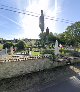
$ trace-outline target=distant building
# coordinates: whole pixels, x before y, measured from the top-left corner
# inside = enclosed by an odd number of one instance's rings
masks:
[[[32,44],[33,46],[35,44],[37,40],[40,40],[38,39],[30,39],[26,38],[22,40],[25,41],[28,45]]]
[[[26,43],[29,42],[39,40],[37,39],[30,39],[26,38],[22,40],[26,42]]]

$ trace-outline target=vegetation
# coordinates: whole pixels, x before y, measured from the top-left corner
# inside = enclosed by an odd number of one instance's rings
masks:
[[[51,32],[47,35],[46,36],[46,32],[42,33],[39,34],[40,40],[41,41],[38,41],[37,45],[42,45],[44,48],[46,44],[47,45],[54,43],[56,42],[54,41],[58,40],[59,43],[63,45],[70,46],[71,45],[77,47],[75,46],[80,47],[80,21],[79,21],[77,22],[76,22],[66,28],[66,31],[60,34],[56,34],[56,35]]]
[[[54,50],[48,50],[46,49],[42,51],[42,55],[46,54],[50,54],[49,58],[53,60],[55,59],[55,57]]]
[[[31,50],[32,56],[36,56],[41,55],[40,52],[36,52],[32,51]]]
[[[62,43],[66,45],[78,46],[80,43],[80,22],[76,22],[70,26],[67,27],[65,32],[64,32],[61,34],[59,34],[59,38]]]
[[[45,33],[47,32],[40,33],[39,36],[40,39],[37,40],[32,42],[31,40],[26,42],[22,40],[18,41],[16,39],[16,43],[18,44],[13,44],[12,42],[8,42],[4,40],[6,42],[2,42],[5,44],[3,45],[1,45],[0,48],[4,47],[3,48],[3,49],[8,48],[8,50],[11,46],[15,47],[13,46],[17,47],[18,52],[19,51],[22,51],[26,49],[28,52],[30,47],[31,52],[32,50],[32,55],[35,56],[36,55],[40,55],[40,53],[43,54],[51,54],[53,58],[54,56],[54,49],[53,51],[55,42],[57,39],[60,45],[61,44],[64,46],[62,47],[67,46],[73,45],[72,46],[77,48],[80,49],[80,22],[78,22],[80,21],[76,22],[73,24],[67,27],[65,32],[64,32],[60,34],[54,34],[51,32],[48,34]],[[60,51],[61,53],[64,52],[64,54],[70,52],[68,50],[62,49]],[[39,52],[35,52],[36,50],[41,51]],[[3,41],[2,38],[1,41]]]
[[[15,45],[17,48],[17,50],[25,50],[26,46],[25,42],[21,40]]]
[[[47,36],[46,33],[46,32],[42,33],[39,34],[40,40],[38,43],[40,46],[40,43],[42,47],[45,47],[45,45],[48,45],[55,42],[57,40],[55,39],[59,39],[54,35],[53,34],[51,31]]]
[[[3,47],[2,43],[1,45],[0,43],[0,49],[4,48]]]
[[[9,48],[13,46],[14,48],[14,44],[11,42],[7,42],[3,45],[3,49],[7,48],[9,49],[11,49]]]

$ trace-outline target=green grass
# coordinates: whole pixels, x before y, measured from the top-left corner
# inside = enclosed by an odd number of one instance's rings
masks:
[[[1,45],[0,43],[0,49],[4,48],[3,47],[2,43]]]
[[[32,52],[32,56],[36,56],[41,55],[40,52],[36,52],[32,51],[31,54]]]

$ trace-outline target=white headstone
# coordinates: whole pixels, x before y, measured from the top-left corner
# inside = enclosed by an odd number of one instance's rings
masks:
[[[13,45],[10,49],[11,53],[12,56],[13,54]]]
[[[29,53],[30,57],[32,54],[30,50]]]
[[[56,40],[54,49],[55,48],[54,52],[56,56],[57,54],[58,56],[59,52],[58,41]]]

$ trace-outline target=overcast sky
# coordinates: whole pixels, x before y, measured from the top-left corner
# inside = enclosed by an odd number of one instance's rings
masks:
[[[45,20],[45,30],[48,26],[50,31],[51,32],[56,33],[60,33],[64,32],[67,26],[72,25],[70,24],[80,20],[80,15],[79,11],[80,7],[80,0],[0,0],[0,8],[4,8],[2,9],[0,9],[0,38],[8,39],[19,38],[39,38],[39,36],[38,36],[41,31],[40,32],[39,23],[40,10],[42,9],[44,12],[44,14],[45,18],[48,16],[50,16],[50,18]],[[21,11],[21,13],[12,12],[15,11]],[[54,20],[50,20],[52,16],[53,18],[54,16]],[[4,10],[6,9],[11,9],[12,11],[8,11],[10,10]],[[32,15],[38,16],[39,17],[30,16]],[[26,13],[27,14],[22,14],[23,12],[26,12]],[[66,23],[66,21],[67,19],[69,23]],[[25,11],[30,11],[28,12]],[[28,14],[29,14],[31,15],[27,15]],[[54,21],[57,20],[59,21]],[[31,13],[32,12],[34,13]]]

